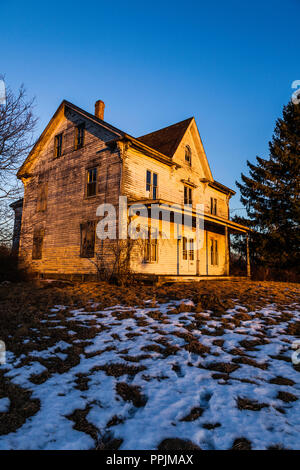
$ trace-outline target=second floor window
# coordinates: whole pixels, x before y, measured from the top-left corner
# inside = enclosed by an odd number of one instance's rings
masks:
[[[192,188],[191,188],[188,186],[184,186],[184,204],[187,205],[192,205]]]
[[[210,198],[211,203],[210,206],[210,210],[211,214],[216,215],[217,215],[217,200],[218,199],[210,197],[212,198]]]
[[[54,139],[54,157],[60,157],[62,154],[62,149],[63,133],[56,135]]]
[[[153,199],[157,199],[158,195],[158,177],[157,173],[147,170],[146,175],[146,191],[149,195],[149,197]]]
[[[86,175],[86,197],[88,197],[95,196],[97,193],[97,169],[96,167],[94,168],[88,169]]]
[[[84,139],[85,125],[83,124],[79,124],[75,129],[75,149],[79,149],[83,147],[84,143]]]
[[[211,265],[213,265],[217,266],[218,264],[218,240],[212,239],[211,240],[211,245],[210,249],[211,259]]]
[[[36,207],[37,212],[42,212],[46,210],[47,208],[47,192],[48,186],[47,182],[40,184],[38,189],[37,208]]]

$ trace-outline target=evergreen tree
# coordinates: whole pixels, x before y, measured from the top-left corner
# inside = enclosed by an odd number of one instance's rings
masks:
[[[299,224],[300,218],[299,190],[300,185],[300,104],[289,103],[283,109],[283,117],[277,120],[272,139],[269,143],[269,160],[256,156],[256,165],[247,161],[247,165],[249,169],[249,176],[241,175],[242,183],[236,183],[241,193],[241,200],[247,211],[248,219],[245,223],[255,230],[251,235],[251,244],[256,260],[268,267],[288,269],[299,269],[300,263],[300,256],[299,252],[300,240]]]

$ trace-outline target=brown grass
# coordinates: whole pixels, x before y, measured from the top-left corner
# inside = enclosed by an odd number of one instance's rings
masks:
[[[29,417],[34,415],[40,410],[40,401],[37,399],[32,399],[31,396],[32,392],[23,389],[19,386],[11,383],[8,379],[3,377],[1,372],[0,379],[0,398],[7,397],[10,399],[10,407],[8,412],[0,413],[0,434],[7,434],[15,431],[24,424]]]
[[[295,382],[293,380],[285,378],[280,376],[277,376],[272,379],[270,379],[269,383],[280,385],[284,385],[291,386],[295,385]]]
[[[101,366],[95,366],[92,370],[92,371],[103,370],[109,376],[120,377],[124,375],[134,376],[141,371],[145,370],[147,368],[144,366],[132,366],[127,364],[119,363],[111,363],[113,364],[108,364]]]
[[[286,403],[288,403],[293,402],[298,400],[298,397],[291,393],[283,391],[279,391],[277,397],[279,399]]]
[[[161,451],[176,451],[180,450],[187,451],[192,451],[201,450],[199,446],[190,441],[177,438],[170,438],[168,439],[164,439],[158,446],[158,450]]]
[[[132,402],[135,407],[144,407],[147,402],[147,398],[143,395],[140,392],[140,387],[136,386],[128,385],[128,384],[124,382],[120,382],[116,384],[116,390],[117,394],[121,396],[124,401],[127,401]]]
[[[259,411],[263,408],[266,407],[270,406],[269,405],[265,403],[260,403],[255,400],[251,400],[247,398],[238,397],[237,400],[237,405],[240,410],[244,410]]]
[[[234,442],[231,450],[251,450],[251,442],[245,438],[236,438]]]
[[[204,409],[200,407],[195,407],[189,412],[190,413],[183,418],[179,420],[182,421],[188,421],[186,422],[194,421],[200,417],[201,417],[204,411]]]

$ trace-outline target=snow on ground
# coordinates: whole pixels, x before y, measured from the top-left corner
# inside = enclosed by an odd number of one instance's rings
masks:
[[[49,330],[60,327],[69,329],[69,341],[59,341],[48,349],[31,351],[29,360],[24,362],[24,355],[15,358],[12,353],[7,352],[8,364],[2,366],[6,371],[4,376],[24,389],[32,391],[31,399],[39,399],[40,409],[15,431],[0,436],[0,449],[94,449],[100,441],[120,440],[120,449],[156,449],[160,442],[167,438],[178,438],[190,440],[202,449],[230,449],[236,439],[244,438],[250,441],[252,449],[265,449],[271,447],[298,449],[300,445],[300,388],[299,375],[290,360],[294,338],[289,332],[292,324],[300,319],[299,305],[293,305],[292,309],[278,310],[275,304],[246,314],[246,309],[235,301],[235,307],[219,317],[207,311],[196,313],[190,300],[153,305],[145,302],[145,308],[136,308],[119,305],[100,311],[91,301],[91,309],[70,310],[65,306],[54,306],[48,324]],[[52,372],[46,380],[33,383],[32,378],[47,372],[47,360],[67,361],[69,352],[79,344],[84,345],[78,363],[64,371]],[[86,410],[85,420],[95,431],[97,437],[77,425],[70,417],[77,410]],[[95,337],[83,340],[77,338],[75,324],[81,328],[96,328]],[[6,396],[0,399],[0,413],[9,413],[10,401]],[[84,378],[86,386],[78,386],[78,377]]]

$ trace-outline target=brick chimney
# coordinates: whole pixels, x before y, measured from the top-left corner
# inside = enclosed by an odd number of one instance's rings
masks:
[[[102,120],[104,120],[104,113],[105,103],[101,100],[97,100],[95,104],[95,116],[98,118]]]

